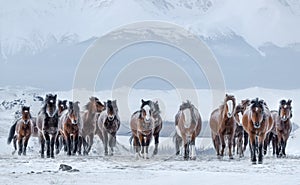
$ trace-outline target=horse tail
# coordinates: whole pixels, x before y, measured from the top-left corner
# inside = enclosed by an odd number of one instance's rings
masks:
[[[133,135],[131,135],[129,139],[130,146],[131,144],[132,146],[133,136]]]
[[[7,144],[10,144],[15,134],[16,127],[17,123],[17,120],[11,127],[9,133],[8,139],[7,140]]]

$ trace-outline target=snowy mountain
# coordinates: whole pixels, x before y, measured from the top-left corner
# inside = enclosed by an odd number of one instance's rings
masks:
[[[278,0],[262,1],[258,0],[237,2],[233,0],[149,0],[112,0],[42,1],[31,0],[21,2],[13,0],[11,1],[1,1],[0,17],[1,23],[0,39],[1,47],[1,57],[5,58],[20,52],[26,52],[34,54],[56,43],[76,43],[84,41],[94,37],[98,37],[112,29],[129,23],[146,20],[156,20],[167,21],[178,24],[200,36],[205,38],[216,39],[223,36],[229,37],[232,35],[237,35],[241,37],[254,48],[258,49],[268,43],[272,43],[277,46],[284,47],[292,45],[296,43],[300,43],[299,30],[300,32],[300,2],[291,0]]]

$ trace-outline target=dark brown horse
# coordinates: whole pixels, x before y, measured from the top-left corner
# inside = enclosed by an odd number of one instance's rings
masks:
[[[162,126],[163,124],[162,119],[160,115],[160,110],[159,106],[158,101],[154,101],[156,102],[153,102],[153,113],[152,113],[154,121],[154,127],[153,134],[154,138],[155,146],[153,153],[153,155],[156,155],[158,152],[159,136],[161,129],[162,131]]]
[[[285,148],[286,150],[287,141],[291,132],[292,128],[292,124],[290,119],[292,118],[292,105],[291,107],[292,100],[287,100],[289,101],[283,100],[281,100],[280,103],[278,112],[273,112],[272,116],[273,116],[275,126],[276,136],[275,138],[274,136],[274,146],[272,147],[276,146],[276,153],[277,157],[285,157],[286,155]]]
[[[140,155],[141,156],[146,159],[150,158],[149,157],[148,154],[148,150],[150,142],[152,138],[154,125],[153,111],[153,107],[152,106],[153,102],[151,100],[145,101],[142,98],[141,102],[142,104],[139,111],[136,111],[131,117],[130,125],[132,133],[133,141],[133,145],[135,149],[137,159]]]
[[[216,109],[211,113],[210,120],[210,125],[212,137],[212,140],[218,157],[223,157],[226,144],[225,141],[225,136],[227,136],[229,153],[228,154],[230,159],[233,159],[232,148],[233,141],[236,128],[236,123],[234,115],[235,105],[236,107],[236,101],[234,96],[226,94],[224,100],[223,104],[217,109]],[[222,147],[220,151],[220,146]]]
[[[83,127],[82,128],[82,139],[84,151],[84,155],[88,155],[88,154],[90,151],[93,144],[93,142],[94,136],[97,130],[97,119],[99,115],[104,109],[105,107],[100,101],[97,97],[90,97],[89,102],[85,105],[85,109],[87,109],[81,114]],[[81,144],[80,147],[81,149]]]
[[[38,114],[37,119],[36,118],[37,124],[36,122],[39,132],[39,137],[41,145],[41,156],[43,159],[44,155],[45,145],[46,143],[47,157],[48,158],[54,158],[54,146],[55,142],[58,132],[58,118],[59,120],[58,113],[56,104],[57,96],[58,95],[47,94],[45,100],[44,105],[42,109]]]
[[[62,115],[62,117],[60,119],[60,124],[62,125],[63,129],[62,131],[63,135],[67,148],[67,155],[75,155],[78,149],[79,135],[81,131],[81,122],[80,113],[79,102],[76,102],[74,103],[70,101],[69,104],[67,111],[67,113]]]
[[[189,101],[185,102],[183,102],[179,109],[179,110],[175,117],[175,123],[176,133],[174,137],[175,141],[176,154],[177,156],[180,152],[180,146],[183,146],[184,150],[184,159],[187,160],[190,158],[191,160],[195,160],[196,158],[195,141],[197,136],[200,134],[202,126],[202,122],[200,114],[197,108]],[[191,151],[190,153],[190,149],[191,147]]]
[[[10,144],[13,138],[14,149],[13,154],[16,152],[17,148],[17,140],[18,142],[18,148],[19,146],[18,154],[21,155],[21,154],[26,155],[26,150],[28,143],[30,137],[32,132],[33,126],[31,120],[30,111],[30,107],[28,107],[24,106],[23,108],[22,106],[22,118],[18,120],[15,127],[11,127],[11,128],[8,139],[8,144]]]
[[[263,150],[264,141],[268,132],[270,132],[273,126],[273,120],[270,112],[264,101],[257,98],[253,100],[252,100],[250,105],[245,112],[242,120],[243,126],[246,132],[249,134],[250,144],[251,160],[254,165],[257,161],[256,157],[257,147],[258,149],[258,163],[262,165],[263,159],[263,154],[262,150]]]
[[[250,100],[246,99],[248,100],[242,100],[241,103],[236,106],[234,115],[236,122],[236,128],[234,136],[233,145],[233,153],[235,153],[235,149],[237,145],[237,155],[239,155],[239,157],[244,157],[244,151],[246,148],[248,141],[248,135],[244,130],[242,124],[242,117],[248,105],[249,107],[250,103]]]
[[[118,113],[118,109],[116,100],[110,101],[112,100],[108,100],[106,103],[106,110],[102,112],[101,113],[98,119],[97,123],[100,131],[99,132],[99,136],[103,143],[104,149],[104,154],[107,155],[113,155],[114,150],[113,149],[116,145],[116,134],[120,127],[120,119]],[[110,148],[110,151],[108,151],[108,144]]]

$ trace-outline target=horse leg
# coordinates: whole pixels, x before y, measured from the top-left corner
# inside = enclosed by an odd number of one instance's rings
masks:
[[[135,151],[136,154],[135,155],[136,158],[140,157],[139,156],[140,149],[140,145],[139,140],[137,136],[133,136],[133,144]]]
[[[82,150],[83,141],[82,136],[78,136],[78,152],[77,150],[78,154],[78,155],[82,155],[82,151],[81,148]]]
[[[278,141],[277,145],[278,149],[277,152],[277,156],[278,158],[282,157],[282,139],[281,135],[278,135]]]
[[[236,142],[236,138],[237,139],[235,135],[233,136],[232,147],[232,151],[234,155],[235,153],[236,145],[237,147],[237,152],[236,150],[237,154],[239,154],[238,147],[237,145],[239,144]]]
[[[23,151],[23,155],[26,155],[26,150],[30,136],[26,136],[24,139],[24,146]]]
[[[189,144],[190,140],[189,142],[187,138],[185,137],[188,137],[184,134],[182,134],[183,139],[182,137],[184,144],[184,160],[188,160],[189,158]]]
[[[143,139],[146,139],[146,141],[144,141],[145,145],[144,147],[145,147],[144,157],[145,159],[149,159],[149,154],[148,156],[149,152],[148,153],[150,143],[152,136],[152,134],[150,134]]]
[[[244,129],[243,133],[244,131],[244,146],[243,151],[245,151],[247,147],[249,140],[249,135]]]
[[[176,132],[175,137],[175,141],[176,155],[179,155],[180,153],[180,148],[182,144],[182,139]]]
[[[54,158],[54,152],[55,142],[57,134],[53,135],[52,134],[50,141],[50,150],[51,148],[50,153],[50,157],[53,158]]]
[[[277,136],[275,135],[273,135],[272,140],[273,156],[275,156],[275,154],[276,154],[278,149],[277,146]]]
[[[233,159],[232,148],[232,144],[234,139],[234,132],[232,132],[233,134],[229,135],[228,138],[228,142],[229,156],[230,159]]]
[[[113,134],[109,134],[109,140],[110,154],[112,157],[114,150],[113,148],[116,146],[116,133],[111,133]]]
[[[193,134],[190,142],[191,150],[191,155],[190,159],[192,160],[196,160],[196,155],[195,144],[195,140],[196,138],[194,134]]]
[[[244,157],[243,144],[243,132],[241,132],[238,137],[237,150],[237,154],[238,154],[240,158]]]
[[[158,151],[159,138],[159,134],[155,134],[154,136],[155,142],[155,147],[153,153],[153,155],[157,155]]]
[[[287,138],[284,138],[283,141],[282,147],[282,151],[283,157],[286,157],[286,155],[285,151],[287,142]]]
[[[65,134],[65,138],[67,145],[67,155],[70,156],[71,154],[71,139],[70,134],[66,134],[65,132],[64,136]]]
[[[59,146],[59,142],[61,134],[59,133],[58,133],[55,139],[55,143],[56,155],[59,154],[60,151]]]
[[[87,155],[89,153],[91,149],[93,144],[94,134],[90,134],[89,137],[89,142],[87,150]]]
[[[12,153],[12,154],[16,154],[15,153],[17,149],[17,138],[16,134],[13,138],[13,142],[14,150]]]
[[[21,155],[22,154],[23,146],[23,137],[19,136],[18,139],[18,144],[19,150],[18,151],[18,155]]]
[[[73,150],[72,155],[75,155],[77,151],[78,147],[78,144],[79,138],[78,134],[74,134],[76,135],[73,135],[73,139],[74,143],[73,146]]]
[[[40,137],[41,151],[41,158],[44,158],[45,142],[45,140],[43,136],[41,134],[40,136],[39,139]]]
[[[223,134],[224,133],[220,133],[219,135],[221,143],[221,148],[222,146],[221,150],[220,155],[222,158],[224,155],[224,151],[226,146],[225,142],[225,138]]]
[[[258,138],[258,164],[262,164],[263,162],[263,147],[266,135],[265,134],[261,134]]]
[[[106,157],[108,154],[108,134],[106,133],[101,134],[103,135],[103,140],[104,154]]]
[[[251,133],[250,135],[249,133],[250,146],[251,158],[252,164],[256,164],[257,159],[256,158],[256,138],[255,134]]]

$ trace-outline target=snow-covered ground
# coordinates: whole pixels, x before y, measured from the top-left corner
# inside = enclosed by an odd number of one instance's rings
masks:
[[[277,185],[292,184],[299,184],[300,180],[300,129],[293,132],[287,146],[287,158],[282,159],[278,159],[272,156],[269,152],[264,159],[264,164],[260,165],[252,165],[249,158],[249,152],[247,151],[245,157],[240,159],[236,156],[234,160],[229,160],[227,156],[220,160],[215,156],[210,138],[197,138],[197,161],[184,161],[181,156],[178,157],[174,155],[174,145],[171,137],[167,137],[161,138],[159,148],[159,154],[147,160],[142,159],[136,160],[133,153],[127,136],[117,136],[118,143],[115,156],[109,157],[103,155],[102,145],[97,137],[90,156],[73,156],[69,157],[62,153],[58,154],[55,159],[41,159],[38,152],[39,146],[37,138],[31,138],[28,149],[27,156],[23,156],[11,155],[12,150],[12,146],[6,144],[9,127],[14,119],[14,112],[19,109],[18,105],[6,110],[0,105],[0,180],[1,184],[15,184],[19,183],[28,184],[140,184],[146,185],[149,184],[181,184],[185,183],[194,184],[269,184]],[[299,90],[287,91],[256,88],[244,89],[246,90],[231,91],[239,100],[247,97],[252,98],[257,96],[266,99],[271,109],[277,109],[278,101],[282,98],[291,98],[293,101],[293,106],[294,114],[293,121],[299,124],[299,118],[297,108],[300,95]],[[136,109],[139,103],[139,98],[145,96],[145,98],[156,98],[162,101],[165,107],[175,106],[169,109],[164,108],[164,120],[172,121],[180,102],[176,102],[171,91],[158,91],[134,90],[133,94],[136,99],[129,107]],[[32,106],[33,113],[39,109],[40,101],[33,101],[33,96],[42,95],[46,94],[42,90],[31,88],[15,88],[5,87],[0,89],[0,100],[12,101],[17,99],[26,100],[25,104]],[[207,97],[209,97],[209,90],[197,90],[198,93],[206,97],[206,101],[201,99],[199,107],[205,121],[213,107],[209,107],[210,101]],[[63,171],[59,170],[60,164],[66,164],[72,166],[75,170],[72,172]],[[70,99],[70,92],[57,92],[60,99]],[[95,94],[104,99],[109,98],[109,92],[98,92]],[[152,142],[150,152],[154,151]],[[122,116],[122,108],[120,112]]]

